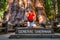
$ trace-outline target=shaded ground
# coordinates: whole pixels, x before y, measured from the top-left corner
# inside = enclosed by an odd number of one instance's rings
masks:
[[[21,39],[23,38],[19,39],[9,39],[8,37],[13,34],[16,34],[14,33],[9,33],[7,34],[1,34],[0,36],[0,40],[60,40],[60,38],[25,38]]]

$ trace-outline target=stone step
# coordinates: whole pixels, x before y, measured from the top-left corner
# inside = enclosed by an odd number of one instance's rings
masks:
[[[16,34],[14,35],[9,35],[11,36],[8,38],[13,39],[25,38],[60,38],[60,33],[59,35],[57,34]]]

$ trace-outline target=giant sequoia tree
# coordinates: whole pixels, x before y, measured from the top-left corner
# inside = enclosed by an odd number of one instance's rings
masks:
[[[45,8],[44,8],[44,0],[7,0],[8,4],[6,8],[6,11],[8,11],[8,14],[6,15],[6,18],[7,20],[15,20],[16,21],[16,17],[18,14],[21,16],[22,14],[24,15],[22,12],[20,12],[21,11],[20,8],[22,7],[22,8],[27,9],[28,8],[34,11],[36,13],[36,16],[40,15],[41,14],[44,15],[46,17]],[[19,12],[20,12],[20,15]],[[20,11],[19,10],[20,10]],[[23,11],[24,12],[24,11]],[[9,16],[8,15],[9,15]],[[7,16],[8,16],[8,17]],[[22,17],[21,18],[22,18]],[[12,18],[12,19],[11,19]]]

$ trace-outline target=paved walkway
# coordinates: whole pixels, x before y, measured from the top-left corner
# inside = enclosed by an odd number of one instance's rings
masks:
[[[30,38],[18,39],[9,39],[8,37],[13,34],[16,34],[14,33],[10,33],[6,34],[0,35],[0,40],[60,40],[60,38]]]

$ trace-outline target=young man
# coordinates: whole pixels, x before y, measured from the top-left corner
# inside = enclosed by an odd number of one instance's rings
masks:
[[[32,27],[34,24],[35,17],[35,13],[34,12],[29,10],[26,14],[27,18],[27,22],[28,20],[27,25],[28,27]]]

